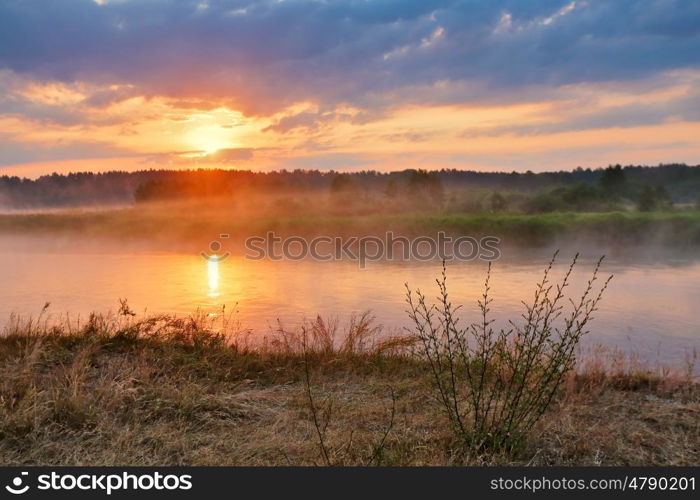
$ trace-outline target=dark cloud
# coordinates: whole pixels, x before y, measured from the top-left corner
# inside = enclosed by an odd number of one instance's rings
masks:
[[[401,89],[444,82],[469,82],[473,99],[483,92],[504,94],[531,85],[558,86],[573,83],[640,79],[662,71],[700,66],[700,2],[681,0],[592,0],[573,2],[557,0],[358,0],[316,1],[187,0],[113,1],[100,5],[91,0],[3,0],[0,4],[0,67],[40,79],[133,84],[133,92],[182,98],[227,99],[230,104],[251,113],[269,113],[299,100],[312,99],[330,107],[340,102],[385,104],[395,95],[411,99]],[[109,93],[93,98],[99,106],[119,96]]]

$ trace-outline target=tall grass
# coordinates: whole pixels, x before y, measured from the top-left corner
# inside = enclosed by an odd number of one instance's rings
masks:
[[[560,283],[551,282],[550,273],[557,256],[556,252],[536,288],[531,304],[524,303],[525,309],[520,322],[510,321],[510,328],[496,331],[489,316],[492,299],[490,293],[491,266],[489,265],[482,296],[478,303],[481,321],[462,327],[456,314],[460,307],[452,304],[448,293],[446,268],[444,264],[441,278],[436,280],[439,288],[438,303],[429,305],[424,294],[419,290],[414,293],[406,284],[406,300],[414,334],[422,347],[420,353],[426,361],[432,376],[437,396],[455,434],[469,450],[513,450],[548,409],[566,376],[575,367],[575,352],[612,276],[605,279],[599,288],[594,290],[603,258],[598,261],[583,293],[576,301],[570,300],[570,311],[564,312],[565,295],[578,255],[573,260]]]
[[[347,441],[341,445],[336,447],[328,446],[328,430],[334,416],[334,400],[330,396],[326,398],[324,404],[320,405],[317,401],[312,384],[312,371],[310,359],[314,345],[318,346],[321,340],[322,353],[334,353],[333,335],[329,335],[329,331],[319,316],[316,322],[309,328],[302,326],[301,343],[303,360],[304,385],[307,404],[310,414],[310,418],[315,430],[319,451],[325,465],[329,466],[346,465],[349,458],[359,455],[353,448],[353,432],[350,432]],[[350,355],[366,352],[367,346],[365,342],[368,336],[379,331],[375,328],[369,328],[368,315],[364,314],[358,324],[353,316],[351,327],[340,348],[336,353],[342,355]],[[385,429],[369,446],[369,452],[360,453],[362,465],[380,465],[385,451],[385,445],[387,438],[392,430],[395,422],[397,397],[394,390],[390,387],[391,405],[388,422]]]

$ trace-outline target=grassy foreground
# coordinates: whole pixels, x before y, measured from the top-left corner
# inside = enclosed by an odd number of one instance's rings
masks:
[[[0,464],[85,465],[291,465],[333,464],[428,465],[492,464],[554,465],[693,465],[700,462],[700,389],[689,371],[650,371],[618,357],[587,356],[567,379],[551,410],[541,419],[521,447],[509,453],[467,453],[456,443],[432,390],[425,363],[413,355],[411,342],[405,339],[384,339],[366,316],[357,318],[344,332],[318,319],[309,329],[314,334],[304,350],[298,333],[281,331],[253,344],[241,335],[228,340],[213,331],[207,321],[197,318],[154,317],[138,320],[130,317],[127,309],[121,317],[92,316],[86,324],[51,327],[44,323],[15,321],[0,335]],[[325,443],[319,447],[319,430]]]

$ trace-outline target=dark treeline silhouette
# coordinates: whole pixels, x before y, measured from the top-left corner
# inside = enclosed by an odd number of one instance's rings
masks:
[[[324,192],[339,196],[346,194],[368,193],[389,199],[403,196],[422,197],[437,205],[456,204],[466,211],[475,203],[474,197],[459,198],[459,193],[468,190],[490,190],[478,202],[480,207],[497,212],[517,203],[524,212],[536,212],[570,208],[584,210],[601,205],[601,200],[625,199],[638,205],[639,210],[653,209],[663,202],[696,203],[700,187],[700,166],[669,164],[651,167],[618,165],[594,169],[580,167],[571,171],[543,172],[482,172],[451,169],[434,171],[410,170],[391,172],[363,171],[348,173],[332,171],[304,170],[261,172],[241,170],[151,170],[123,172],[52,174],[33,179],[5,176],[0,177],[0,207],[10,209],[127,204],[152,201],[234,196],[243,192],[281,193]]]

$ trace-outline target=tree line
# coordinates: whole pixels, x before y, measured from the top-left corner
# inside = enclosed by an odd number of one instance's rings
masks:
[[[620,201],[636,203],[640,209],[653,209],[665,203],[697,203],[700,190],[700,165],[666,164],[657,166],[613,165],[604,168],[577,168],[571,171],[541,172],[485,172],[451,169],[430,171],[409,169],[391,172],[366,171],[348,172],[309,170],[283,170],[268,172],[223,169],[116,171],[97,173],[88,172],[44,175],[36,179],[0,176],[0,207],[10,209],[143,203],[153,201],[235,196],[244,192],[280,193],[325,193],[340,197],[372,196],[390,200],[400,198],[421,199],[435,206],[451,206],[468,211],[477,201],[481,208],[498,211],[517,206],[522,211],[545,211],[572,208],[584,210],[605,207]]]

